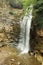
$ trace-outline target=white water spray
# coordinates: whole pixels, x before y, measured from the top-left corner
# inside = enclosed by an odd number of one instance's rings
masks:
[[[30,30],[31,26],[32,16],[33,6],[31,4],[30,8],[30,12],[28,14],[27,12],[23,19],[24,20],[20,21],[21,30],[20,34],[20,38],[19,43],[17,48],[21,50],[22,52],[20,54],[28,53],[28,52],[30,49],[30,43],[29,45],[30,37]]]

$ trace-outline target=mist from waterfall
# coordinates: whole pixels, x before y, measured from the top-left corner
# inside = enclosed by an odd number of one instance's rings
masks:
[[[30,49],[30,43],[29,45],[30,41],[30,30],[31,26],[32,16],[33,6],[31,6],[33,5],[29,6],[29,13],[26,13],[22,21],[20,21],[20,26],[21,30],[20,35],[19,43],[17,47],[19,49],[22,51],[21,54],[28,53],[28,52]]]

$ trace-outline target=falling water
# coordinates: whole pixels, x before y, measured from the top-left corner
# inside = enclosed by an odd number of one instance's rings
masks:
[[[30,42],[30,31],[32,18],[32,14],[33,6],[31,4],[29,11],[30,9],[30,12],[25,14],[25,15],[22,21],[20,21],[21,30],[20,34],[20,38],[19,43],[17,48],[21,50],[22,51],[21,54],[28,53],[28,52],[30,49],[29,40]]]

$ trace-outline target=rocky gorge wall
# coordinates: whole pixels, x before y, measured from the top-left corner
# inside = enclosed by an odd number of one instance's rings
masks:
[[[34,5],[33,16],[32,24],[31,31],[31,42],[30,40],[31,48],[34,50],[38,50],[42,52],[43,54],[43,2],[38,3],[38,1],[36,5]]]
[[[2,1],[0,0],[0,2],[1,4],[0,4],[0,47],[5,45],[13,45],[14,46],[14,45],[17,45],[15,43],[18,43],[18,40],[19,40],[19,33],[20,33],[20,25],[19,25],[20,18],[23,12],[23,10],[22,9],[15,9],[15,8],[10,7],[9,2],[6,1],[6,0],[2,0]],[[14,43],[14,42],[16,42]]]

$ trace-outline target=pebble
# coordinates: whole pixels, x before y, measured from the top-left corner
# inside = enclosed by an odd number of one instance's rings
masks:
[[[11,61],[16,61],[13,59],[11,59]]]
[[[20,62],[18,62],[18,65],[20,65]]]

